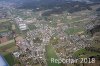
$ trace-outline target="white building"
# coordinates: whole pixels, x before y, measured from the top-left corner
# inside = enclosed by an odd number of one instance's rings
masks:
[[[26,30],[27,29],[27,25],[25,24],[19,24],[20,31],[21,30]]]

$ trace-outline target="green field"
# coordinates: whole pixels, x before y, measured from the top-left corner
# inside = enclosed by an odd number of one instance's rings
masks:
[[[47,60],[48,66],[62,66],[59,64],[55,63],[51,63],[51,58],[53,58],[57,59],[56,53],[53,51],[55,51],[51,45],[47,45],[49,46],[46,46],[46,50],[47,54],[46,52],[47,58]]]
[[[0,54],[2,54],[10,66],[13,66],[14,64],[14,58],[11,53],[11,51],[12,53],[15,49],[16,51],[15,44],[14,42],[11,43],[0,47]]]
[[[13,56],[9,53],[4,56],[9,65],[12,66],[14,65],[14,60]]]
[[[32,23],[28,25],[29,29],[32,30],[36,29],[37,27]]]
[[[79,28],[70,28],[66,30],[65,29],[65,33],[69,34],[70,35],[75,34],[84,30],[85,29]]]
[[[86,49],[81,49],[77,51],[72,55],[76,57],[80,57],[87,58],[88,57],[100,55],[100,53],[96,52],[87,51]]]
[[[0,26],[1,30],[0,28],[0,33],[5,32],[11,31],[11,26],[12,24],[10,22],[10,18],[9,20],[7,19],[1,19],[0,22]]]
[[[0,24],[4,22],[9,22],[11,20],[9,19],[0,19]]]

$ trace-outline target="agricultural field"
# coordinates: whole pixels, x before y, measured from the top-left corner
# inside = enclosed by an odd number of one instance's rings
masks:
[[[11,25],[10,20],[6,19],[2,19],[1,21],[0,19],[0,29],[1,27],[0,32],[6,32],[11,30]]]
[[[51,63],[51,58],[53,58],[57,59],[57,56],[54,49],[51,45],[47,45],[49,46],[46,46],[46,52],[47,50],[46,55],[48,66],[61,66],[61,64],[53,63]]]
[[[10,66],[13,66],[15,63],[15,59],[12,54],[12,52],[16,50],[18,48],[16,47],[14,42],[12,42],[8,44],[3,46],[0,46],[0,54],[2,54]]]
[[[85,49],[81,49],[77,51],[73,54],[73,56],[83,58],[81,57],[86,58],[87,57],[88,58],[92,56],[95,56],[100,55],[100,53],[98,52],[94,52],[88,51]]]

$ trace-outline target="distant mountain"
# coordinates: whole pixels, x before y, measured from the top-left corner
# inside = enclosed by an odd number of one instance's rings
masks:
[[[95,3],[100,2],[100,0],[73,0],[71,1],[75,1],[86,2],[91,2]]]
[[[32,9],[34,11],[48,10],[49,8],[49,11],[47,11],[41,15],[48,15],[57,13],[58,14],[62,13],[63,11],[67,11],[71,13],[83,10],[88,10],[86,9],[91,10],[92,10],[90,6],[91,2],[93,3],[91,4],[97,3],[100,1],[98,0],[0,0],[1,1],[10,2],[16,4],[16,7],[14,8],[21,9]]]
[[[99,3],[98,2],[100,3],[100,0],[88,0],[95,3]]]
[[[89,2],[87,3],[91,2],[96,3],[96,2],[100,2],[100,0],[0,0],[1,1],[9,2],[18,3],[16,4],[21,3],[29,3],[29,2],[33,3],[34,1],[34,3],[38,2],[39,4],[39,2],[43,3],[43,2],[48,4],[48,3],[61,2],[70,1],[68,2],[74,1],[85,2]]]

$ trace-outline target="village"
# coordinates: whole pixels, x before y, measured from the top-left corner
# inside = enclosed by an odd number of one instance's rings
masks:
[[[18,63],[14,65],[16,66],[21,66],[20,64],[22,64],[24,66],[50,66],[50,58],[66,58],[64,59],[71,58],[75,58],[79,56],[74,56],[74,53],[81,49],[86,48],[84,47],[89,47],[91,46],[91,42],[93,39],[93,38],[91,39],[91,36],[86,33],[86,30],[90,28],[91,28],[92,25],[88,23],[94,20],[98,16],[94,13],[89,11],[90,10],[85,10],[71,14],[72,13],[65,12],[62,14],[52,14],[51,16],[47,17],[43,17],[42,14],[44,11],[33,12],[32,10],[26,10],[22,9],[19,10],[15,9],[12,7],[8,9],[7,7],[0,7],[3,11],[0,12],[0,46],[6,45],[9,44],[4,42],[14,43],[15,47],[13,51],[11,51],[11,53],[15,59],[16,59],[20,61],[19,65],[18,65]],[[11,3],[10,5],[12,5]],[[39,9],[38,7],[37,9]],[[7,11],[9,12],[6,12]],[[54,51],[51,51],[52,50]]]

